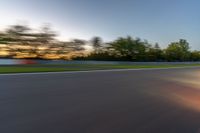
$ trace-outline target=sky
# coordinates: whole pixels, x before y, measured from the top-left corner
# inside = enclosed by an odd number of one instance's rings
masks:
[[[197,49],[200,50],[200,1],[198,0],[0,0],[0,30],[5,29],[5,26],[22,23],[30,25],[30,27],[37,28],[46,23],[50,23],[52,27],[58,34],[60,40],[68,40],[73,38],[86,39],[90,39],[94,36],[98,36],[102,37],[104,41],[110,41],[116,39],[117,37],[129,35],[133,37],[139,37],[142,39],[147,39],[149,42],[154,43],[158,42],[162,47],[166,47],[171,42],[181,39],[187,39],[193,49]]]

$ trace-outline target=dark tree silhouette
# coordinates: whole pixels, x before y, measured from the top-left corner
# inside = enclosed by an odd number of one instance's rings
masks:
[[[91,39],[91,43],[94,49],[95,54],[96,53],[99,53],[102,47],[102,39],[99,37],[94,37]]]

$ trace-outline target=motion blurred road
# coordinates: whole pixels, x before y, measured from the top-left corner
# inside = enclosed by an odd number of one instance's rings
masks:
[[[146,70],[93,72],[71,73],[38,74],[12,75],[0,75],[0,133],[200,133],[200,68],[184,68],[180,69]]]

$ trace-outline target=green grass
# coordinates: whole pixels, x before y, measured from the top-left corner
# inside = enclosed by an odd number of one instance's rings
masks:
[[[83,71],[96,70],[100,70],[117,69],[131,69],[148,68],[164,68],[181,67],[187,67],[196,66],[200,66],[200,64],[189,64],[171,65],[114,65],[100,64],[96,65],[92,64],[91,65],[85,64],[67,64],[63,65],[24,65],[6,66],[0,66],[0,74],[7,73],[25,73],[42,72],[54,72],[71,71]]]
[[[45,68],[41,67],[40,69],[40,67],[36,68],[32,67],[17,67],[19,66],[15,67],[17,66],[13,67],[7,66],[5,67],[0,67],[0,73],[20,73],[35,72],[48,72],[61,71],[65,71],[65,69],[61,68]]]

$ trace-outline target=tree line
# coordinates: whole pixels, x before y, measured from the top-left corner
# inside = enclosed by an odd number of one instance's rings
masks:
[[[60,41],[56,38],[57,34],[53,31],[49,25],[45,25],[43,26],[38,30],[37,31],[32,29],[25,25],[12,25],[7,28],[4,32],[0,32],[0,57],[9,58],[22,58],[43,59],[70,59],[74,56],[79,55],[80,57],[83,53],[84,49],[85,41],[80,39],[74,39],[70,41]]]
[[[94,49],[88,56],[80,57],[75,58],[75,59],[80,60],[104,60],[102,61],[110,60],[115,61],[113,60],[122,61],[143,61],[145,62],[150,61],[154,62],[155,61],[159,62],[164,61],[200,61],[200,51],[194,50],[196,51],[192,51],[190,46],[186,39],[180,39],[179,41],[173,42],[168,45],[167,48],[163,49],[160,47],[158,43],[152,45],[146,40],[142,40],[139,38],[133,38],[130,36],[127,37],[121,37],[111,42],[107,43],[103,43],[102,39],[98,37],[94,37],[91,41],[93,45]]]
[[[36,31],[25,25],[13,25],[8,27],[5,31],[0,32],[0,57],[7,58],[21,58],[44,59],[55,59],[78,60],[91,60],[114,61],[200,61],[200,51],[192,50],[187,40],[183,39],[170,43],[165,49],[161,48],[158,43],[154,44],[149,43],[147,40],[142,40],[139,38],[134,38],[130,36],[124,37],[120,37],[115,40],[109,42],[105,42],[99,37],[94,37],[90,40],[76,39],[69,41],[61,41],[56,38],[57,34],[51,29],[49,25],[45,25],[41,27],[38,31]],[[92,49],[87,50],[85,46],[90,46]]]

